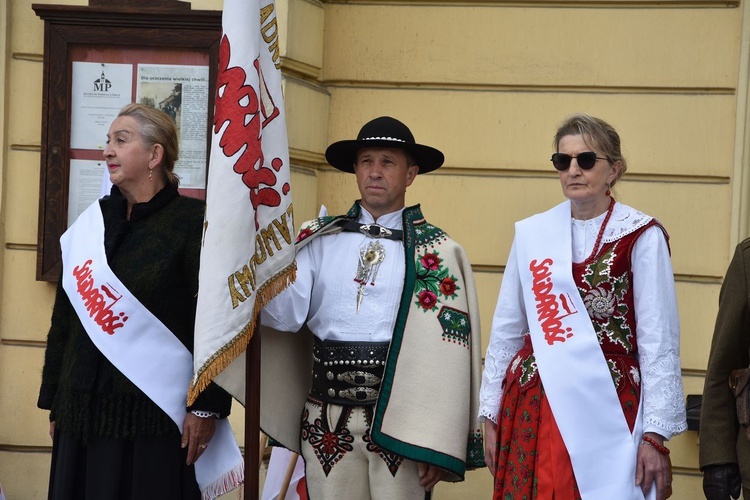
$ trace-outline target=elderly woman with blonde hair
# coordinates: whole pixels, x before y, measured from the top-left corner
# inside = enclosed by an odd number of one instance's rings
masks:
[[[183,404],[190,375],[183,385],[175,376],[171,359],[178,359],[191,368],[200,248],[205,203],[179,195],[174,167],[179,151],[176,125],[164,112],[134,103],[124,107],[109,128],[104,156],[113,186],[110,193],[87,209],[62,237],[63,269],[51,319],[38,406],[50,411],[50,430],[53,442],[49,499],[200,499],[194,464],[210,446],[218,420],[230,413],[231,397],[216,385],[208,388],[189,409]],[[165,392],[177,395],[177,413],[162,404]]]
[[[671,496],[671,466],[665,441],[686,429],[679,356],[679,327],[667,232],[656,219],[616,201],[610,191],[627,169],[617,131],[603,120],[582,114],[569,117],[556,132],[552,159],[567,201],[547,211],[516,223],[516,231],[496,307],[480,393],[480,416],[485,422],[485,462],[495,477],[494,498],[587,499],[663,499]]]

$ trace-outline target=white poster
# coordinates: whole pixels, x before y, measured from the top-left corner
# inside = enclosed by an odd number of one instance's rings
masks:
[[[139,64],[138,68],[137,81],[137,102],[160,109],[170,115],[176,121],[180,142],[179,160],[175,166],[175,172],[180,178],[180,188],[205,188],[206,178],[208,102],[209,66],[173,65],[155,65]]]
[[[83,62],[73,62],[72,73],[71,120],[71,142],[70,147],[74,149],[103,150],[106,144],[106,136],[110,125],[122,107],[132,101],[132,64],[119,64]]]
[[[81,213],[92,203],[103,195],[102,191],[103,187],[103,178],[106,174],[107,168],[105,161],[82,160],[72,159],[70,163],[68,210],[68,228],[72,225]]]

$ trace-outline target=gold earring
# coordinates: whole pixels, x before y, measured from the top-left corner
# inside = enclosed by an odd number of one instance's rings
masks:
[[[153,170],[149,169],[149,181],[152,181],[153,178],[152,171]]]

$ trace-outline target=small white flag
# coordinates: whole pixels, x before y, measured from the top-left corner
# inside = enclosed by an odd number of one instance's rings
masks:
[[[304,461],[299,455],[285,448],[279,447],[273,447],[267,472],[262,495],[261,500],[308,500],[304,470]],[[281,488],[286,486],[286,493],[284,498],[280,498]]]

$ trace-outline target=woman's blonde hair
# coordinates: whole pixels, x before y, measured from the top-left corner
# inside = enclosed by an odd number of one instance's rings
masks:
[[[179,140],[175,123],[171,117],[164,112],[152,107],[135,103],[131,103],[123,107],[117,117],[126,116],[134,118],[140,126],[140,133],[146,145],[151,146],[159,144],[163,147],[164,153],[161,165],[166,181],[170,184],[179,185],[179,178],[174,172],[174,167],[179,155]]]
[[[579,113],[570,116],[560,125],[554,139],[555,152],[559,152],[559,143],[564,136],[575,135],[581,135],[584,141],[588,146],[596,149],[605,155],[610,163],[621,162],[621,168],[616,179],[611,183],[610,188],[623,176],[627,169],[627,162],[621,151],[621,143],[619,135],[613,127],[603,120],[584,113]]]

